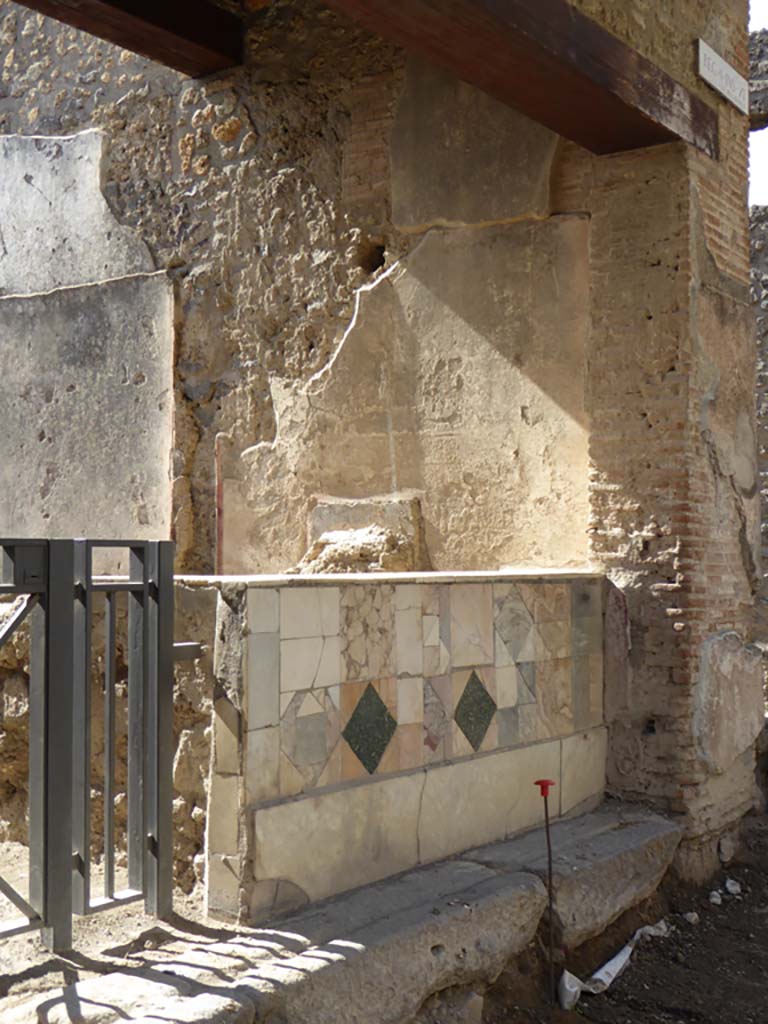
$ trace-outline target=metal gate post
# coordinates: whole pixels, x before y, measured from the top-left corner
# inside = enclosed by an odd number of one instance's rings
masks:
[[[173,834],[172,815],[173,793],[173,662],[174,601],[173,580],[174,546],[173,542],[161,541],[148,544],[150,576],[149,612],[151,649],[146,694],[146,777],[144,790],[146,803],[147,851],[145,878],[145,905],[147,912],[162,918],[171,914],[173,883]]]
[[[145,838],[147,833],[145,811],[145,724],[144,720],[148,669],[150,658],[149,625],[149,569],[147,545],[140,545],[130,549],[130,580],[141,585],[140,590],[128,594],[128,624],[129,649],[128,666],[128,783],[127,790],[128,812],[128,863],[129,887],[136,891],[144,891],[145,867]]]
[[[42,935],[45,944],[51,951],[63,951],[72,947],[72,763],[71,740],[73,729],[73,644],[75,589],[74,541],[52,539],[48,544],[48,577],[45,601],[45,712],[44,735],[45,764],[44,890],[45,924]]]
[[[91,751],[90,649],[91,639],[91,603],[89,585],[91,573],[91,558],[89,541],[77,539],[74,544],[75,599],[73,625],[73,731],[72,736],[73,774],[72,839],[72,894],[74,911],[79,914],[87,913],[90,900],[90,797]]]

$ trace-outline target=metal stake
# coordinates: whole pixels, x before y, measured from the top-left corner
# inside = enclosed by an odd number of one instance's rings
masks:
[[[553,903],[553,864],[549,813],[548,802],[549,790],[557,784],[553,780],[539,779],[534,784],[539,787],[544,801],[545,827],[548,867],[548,895],[549,917],[549,981],[550,995],[554,1003],[557,1004],[557,992],[555,982],[554,953],[554,926]]]

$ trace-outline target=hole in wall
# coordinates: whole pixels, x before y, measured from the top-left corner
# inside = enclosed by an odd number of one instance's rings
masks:
[[[643,735],[652,735],[656,734],[656,723],[655,719],[651,718],[646,721],[643,730]]]
[[[356,259],[357,265],[367,274],[372,274],[385,265],[386,259],[386,247],[382,241],[373,239],[366,239],[360,243],[357,250]]]

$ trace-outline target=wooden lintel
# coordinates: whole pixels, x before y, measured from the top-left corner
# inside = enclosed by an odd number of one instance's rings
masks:
[[[242,23],[236,16],[206,0],[18,0],[26,7],[191,76],[200,77],[239,64],[242,59],[243,35]]]
[[[326,0],[326,5],[353,18],[372,31],[441,66],[594,153],[607,154],[682,139],[716,159],[718,154],[718,112],[644,57],[563,0]],[[681,48],[689,45],[693,61],[693,41],[680,40]]]

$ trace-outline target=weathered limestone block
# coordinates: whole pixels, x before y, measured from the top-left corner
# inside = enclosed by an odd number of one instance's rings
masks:
[[[437,225],[466,225],[549,215],[549,176],[558,138],[555,133],[437,67],[415,58],[408,63],[391,139],[392,221],[403,230],[420,230]]]
[[[255,1008],[243,995],[216,995],[212,993],[203,993],[185,1000],[170,999],[163,1003],[151,1008],[147,1015],[135,1020],[135,1024],[210,1024],[252,1024],[255,1020]]]
[[[310,547],[294,571],[304,574],[328,573],[409,572],[418,568],[413,542],[404,535],[378,526],[369,526],[364,528],[333,530],[322,534]]]
[[[586,562],[587,535],[573,525],[587,522],[588,462],[584,394],[588,291],[587,256],[588,222],[580,217],[559,217],[479,230],[431,231],[411,254],[373,285],[360,290],[355,317],[332,362],[302,389],[273,385],[278,427],[277,441],[249,448],[224,472],[224,571],[279,571],[301,558],[305,544],[303,528],[316,494],[330,494],[358,498],[404,492],[421,493],[427,548],[435,568],[487,568],[505,564],[562,565]]]
[[[135,276],[92,286],[63,289],[39,295],[0,298],[0,403],[3,409],[3,457],[0,472],[0,534],[7,536],[169,537],[171,514],[170,458],[173,406],[173,305],[171,284],[163,274]]]
[[[483,997],[474,991],[465,989],[450,989],[445,992],[441,992],[430,998],[414,1019],[413,1024],[482,1024],[484,1003]]]
[[[321,496],[310,513],[308,550],[296,568],[300,573],[395,571],[429,570],[430,563],[424,540],[424,525],[419,497],[390,495],[361,499],[349,499]]]
[[[418,863],[418,823],[424,780],[424,775],[411,775],[383,780],[370,785],[306,797],[297,802],[288,802],[258,809],[253,814],[253,868],[255,878],[261,880],[281,879],[293,882],[303,890],[305,899],[315,900],[401,872]],[[312,836],[313,851],[309,857],[306,836]]]
[[[740,755],[752,747],[763,727],[765,716],[762,657],[756,648],[744,645],[737,633],[728,633],[710,638],[702,645],[700,673],[695,692],[693,728],[698,754],[709,770],[719,775],[727,771]]]
[[[711,774],[690,796],[687,808],[690,820],[689,833],[677,852],[674,862],[680,874],[689,881],[703,883],[720,867],[719,844],[721,837],[731,833],[743,816],[758,806],[760,801],[756,778],[756,757],[754,745],[738,756],[723,774]]]
[[[118,222],[101,192],[103,136],[95,130],[73,136],[52,138],[13,135],[0,138],[0,175],[3,184],[0,190],[0,294],[29,294],[100,281],[124,275],[153,271],[155,267],[148,249],[135,233]]]
[[[450,862],[415,872],[290,919],[283,925],[293,934],[312,937],[313,946],[303,954],[258,968],[243,977],[239,988],[254,1000],[260,1019],[273,1014],[294,1024],[315,1024],[319,1021],[333,1021],[337,1024],[401,1024],[413,1017],[430,994],[452,986],[493,980],[511,957],[525,948],[533,938],[546,902],[546,891],[539,879],[527,874],[498,874],[477,864]]]
[[[554,907],[560,942],[571,949],[602,932],[625,911],[648,897],[656,890],[671,862],[683,834],[681,826],[661,817],[624,805],[617,808],[608,806],[594,813],[569,821],[558,822],[552,826]],[[539,830],[523,837],[465,853],[465,859],[499,869],[530,872],[546,880],[547,860],[543,833]]]

